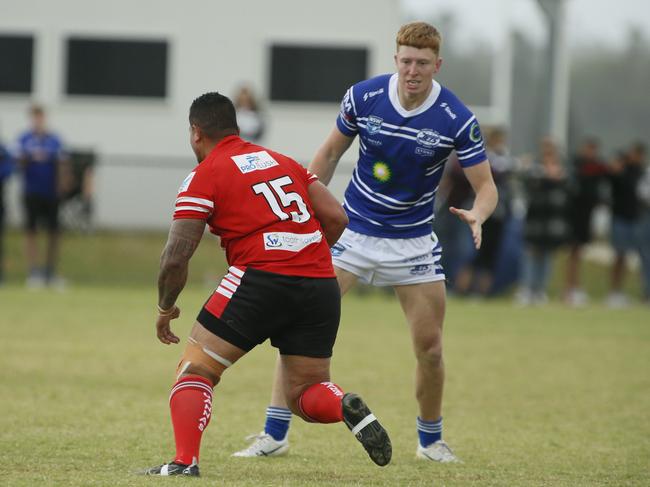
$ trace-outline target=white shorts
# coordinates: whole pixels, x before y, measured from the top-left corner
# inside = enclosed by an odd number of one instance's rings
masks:
[[[439,281],[445,279],[444,271],[440,262],[441,258],[442,248],[435,233],[422,237],[402,239],[383,238],[368,236],[346,229],[338,241],[331,249],[333,263],[336,267],[351,272],[364,282],[377,286],[386,286],[403,285]]]

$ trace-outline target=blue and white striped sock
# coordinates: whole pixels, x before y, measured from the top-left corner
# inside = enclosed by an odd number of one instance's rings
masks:
[[[442,417],[435,421],[427,421],[423,420],[419,417],[417,417],[417,427],[420,445],[426,447],[437,441],[441,440],[442,436],[442,430],[443,422]]]
[[[286,436],[289,428],[292,415],[291,411],[289,409],[285,408],[269,406],[266,410],[266,421],[264,431],[271,436],[277,441],[282,441]]]

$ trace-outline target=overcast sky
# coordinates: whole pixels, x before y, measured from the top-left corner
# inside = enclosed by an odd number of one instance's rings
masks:
[[[442,12],[453,12],[460,31],[457,36],[457,41],[470,45],[477,39],[488,39],[493,42],[498,41],[505,31],[508,25],[515,25],[529,33],[536,40],[541,41],[546,37],[542,14],[537,0],[401,0],[405,11],[410,20],[422,16],[423,20],[435,18]],[[621,46],[625,43],[629,25],[641,27],[646,39],[650,40],[650,0],[567,0],[569,41],[571,45],[598,43],[599,40]]]

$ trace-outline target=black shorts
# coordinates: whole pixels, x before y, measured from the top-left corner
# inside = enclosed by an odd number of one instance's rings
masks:
[[[590,242],[592,232],[591,225],[592,215],[594,208],[592,205],[588,205],[576,203],[569,213],[569,221],[571,228],[571,243],[585,244]]]
[[[313,278],[281,275],[250,268],[243,269],[231,267],[215,292],[208,300],[197,317],[197,321],[217,336],[242,349],[248,351],[268,339],[284,355],[296,355],[318,358],[331,357],[340,319],[340,291],[336,278]]]
[[[29,231],[35,231],[38,225],[41,224],[50,232],[55,232],[59,229],[58,206],[58,200],[55,198],[50,198],[37,195],[25,195],[24,202],[26,217],[25,228]]]
[[[481,246],[477,253],[472,265],[473,269],[489,272],[495,268],[497,259],[501,244],[504,224],[504,220],[497,218],[490,218],[482,224],[482,241]]]

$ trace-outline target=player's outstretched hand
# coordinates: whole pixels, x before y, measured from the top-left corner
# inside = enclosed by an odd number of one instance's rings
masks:
[[[156,331],[158,339],[164,344],[179,343],[179,339],[171,330],[170,325],[170,321],[179,317],[180,315],[180,309],[175,305],[174,310],[171,314],[167,315],[159,315],[156,322]]]
[[[481,247],[482,237],[482,224],[477,216],[470,210],[459,209],[454,207],[450,207],[449,209],[451,213],[457,216],[470,227],[471,232],[475,247],[477,250]]]

